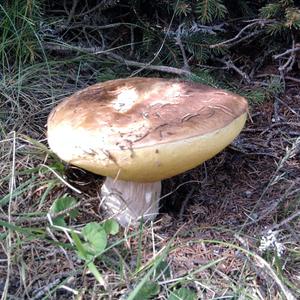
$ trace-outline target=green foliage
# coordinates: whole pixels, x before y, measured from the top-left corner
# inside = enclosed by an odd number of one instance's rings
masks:
[[[169,252],[170,247],[172,241],[169,241],[168,243],[161,252],[160,255],[156,256],[152,262],[151,263],[151,267],[146,273],[139,281],[137,285],[135,287],[130,293],[127,298],[127,300],[132,300],[143,299],[141,298],[137,298],[137,297],[141,292],[141,291],[145,290],[147,283],[152,282],[154,281],[149,278],[158,272],[159,271],[161,264],[165,259]],[[147,292],[153,296],[154,292],[157,291],[158,287],[156,289],[156,286],[155,282],[152,286],[152,288]]]
[[[152,281],[147,281],[140,289],[137,294],[133,297],[133,300],[138,300],[143,299],[147,300],[148,299],[152,299],[159,293],[160,289],[160,287],[156,282]]]
[[[250,103],[256,104],[263,103],[263,102],[266,98],[266,96],[265,91],[261,88],[255,88],[257,89],[241,90],[239,92],[240,95],[245,97]]]
[[[260,17],[274,20],[274,22],[267,25],[267,32],[272,35],[276,35],[285,33],[292,29],[296,30],[300,29],[300,9],[294,3],[294,1],[290,1],[274,1],[271,3],[266,4],[266,5],[260,8]]]
[[[79,273],[87,268],[102,286],[106,285],[101,273],[107,272],[110,284],[103,292],[103,297],[125,295],[129,300],[162,298],[170,300],[187,299],[197,299],[195,291],[188,286],[203,279],[203,286],[218,288],[214,283],[220,279],[206,274],[214,274],[213,270],[225,256],[191,270],[185,275],[171,276],[172,260],[166,259],[171,245],[162,250],[164,243],[157,239],[155,230],[153,240],[154,258],[149,260],[151,245],[144,246],[149,240],[149,231],[127,232],[124,238],[111,237],[119,232],[119,225],[112,219],[102,223],[90,222],[79,231],[79,223],[72,227],[79,210],[68,210],[77,203],[75,198],[67,195],[56,199],[49,211],[54,214],[68,211],[53,219],[54,227],[48,225],[45,207],[49,207],[55,197],[66,189],[58,178],[53,175],[53,171],[60,176],[66,171],[61,161],[48,151],[44,136],[46,119],[50,109],[62,98],[85,86],[96,82],[130,76],[135,68],[101,54],[92,54],[93,48],[115,53],[129,60],[151,64],[182,68],[184,61],[177,37],[181,40],[192,74],[188,80],[223,88],[226,83],[254,103],[262,102],[283,91],[283,85],[278,76],[249,77],[252,82],[240,88],[240,76],[234,70],[225,68],[222,62],[228,58],[238,69],[249,74],[258,71],[256,67],[274,63],[273,56],[291,48],[292,40],[299,41],[300,15],[298,1],[198,0],[149,1],[143,0],[121,1],[112,0],[101,1],[87,0],[85,6],[78,5],[68,23],[71,7],[77,1],[0,0],[0,126],[1,146],[12,141],[8,131],[21,129],[41,142],[26,139],[17,135],[15,157],[10,146],[1,154],[1,160],[7,160],[6,166],[1,166],[2,176],[0,182],[1,191],[0,204],[2,211],[13,218],[0,220],[1,231],[0,238],[6,252],[11,252],[11,259],[7,258],[10,279],[29,287],[33,279],[31,266],[44,266],[44,259],[30,261],[30,247],[34,247],[39,257],[50,257],[51,251],[62,248],[72,256],[75,250],[79,259],[73,261],[75,271],[76,285],[71,284],[79,293],[76,297],[90,297],[80,292],[99,292],[99,287],[87,275],[88,285],[80,286]],[[289,286],[283,274],[292,273],[271,251],[267,257],[269,263]],[[246,26],[260,17],[270,22],[248,28],[240,34],[241,40],[215,47],[210,46],[232,39]],[[243,280],[248,280],[248,272],[246,263],[239,274],[241,290],[245,287]],[[165,73],[142,70],[138,76],[166,76]],[[230,290],[237,283],[232,279],[225,284],[224,292],[230,294]],[[17,286],[21,299],[28,292]],[[98,29],[102,26],[119,23],[118,27]],[[13,178],[16,185],[10,193],[8,188]],[[56,270],[67,274],[67,264]],[[11,165],[12,157],[16,160],[15,171]],[[34,221],[34,217],[43,217],[43,222]],[[51,39],[45,38],[46,32],[51,32]],[[288,55],[279,59],[284,62],[288,61]],[[42,57],[44,47],[50,50]],[[47,291],[45,297],[51,296],[52,291]],[[297,261],[297,252],[291,261]],[[110,248],[119,246],[114,253]],[[260,34],[247,37],[256,31]],[[17,265],[24,258],[24,265]],[[236,246],[237,251],[246,252]],[[44,251],[51,244],[49,252]],[[60,289],[61,281],[55,289]],[[48,168],[40,164],[48,164]]]
[[[211,23],[216,20],[224,19],[225,16],[228,12],[222,0],[200,0],[202,1],[197,1],[196,8],[196,12],[198,16],[198,17],[203,24],[210,23]]]
[[[108,239],[109,234],[117,234],[119,230],[119,226],[117,222],[113,220],[106,220],[104,223],[100,224],[96,222],[92,222],[85,225],[81,232],[82,239],[73,230],[71,234],[77,250],[77,254],[80,258],[86,262],[87,266],[92,273],[100,284],[105,286],[106,284],[102,276],[96,267],[93,261],[100,256],[107,247]]]
[[[195,72],[194,73],[189,79],[195,82],[208,85],[215,87],[220,87],[220,83],[216,80],[215,76],[208,70],[204,69],[200,69]]]
[[[226,49],[222,48],[219,48],[209,49],[209,45],[215,44],[221,42],[221,38],[216,35],[213,35],[208,33],[204,33],[198,32],[197,33],[191,34],[185,37],[183,40],[186,46],[187,51],[196,58],[199,62],[200,63],[205,63],[211,58],[215,55],[221,55],[226,53]]]
[[[38,57],[39,39],[38,35],[39,27],[39,23],[41,19],[41,1],[37,0],[13,0],[11,1],[6,1],[2,4],[0,4],[0,37],[1,41],[0,46],[0,57],[2,62],[14,64],[15,63],[21,63],[32,62]]]
[[[79,237],[75,232],[71,232],[71,235],[73,239],[75,245],[77,249],[77,253],[79,256],[81,258],[86,261],[87,266],[96,279],[101,285],[105,285],[104,279],[96,267],[92,260],[92,259],[91,255],[87,252],[82,242]]]
[[[101,254],[103,252],[107,245],[107,234],[104,228],[101,224],[94,222],[85,225],[81,233],[83,235],[85,242],[83,245],[87,253],[91,254],[92,256]],[[81,258],[86,259],[86,255],[85,257],[81,257]]]
[[[272,18],[279,17],[282,12],[281,8],[282,8],[280,3],[276,2],[274,3],[270,3],[260,9],[260,16],[263,18],[268,18],[268,19]]]
[[[83,246],[85,250],[83,255],[83,253],[79,251],[78,254],[83,259],[91,259],[95,256],[99,256],[106,248],[107,244],[108,235],[116,235],[119,231],[119,226],[116,221],[111,219],[112,220],[106,220],[104,223],[100,224],[96,222],[92,222],[85,225],[81,232],[84,240]]]
[[[164,278],[170,278],[171,276],[171,271],[169,263],[165,260],[164,260],[160,262],[156,269],[156,275],[161,276]]]
[[[190,2],[182,0],[176,1],[178,0],[175,0],[173,3],[174,8],[174,12],[176,16],[182,16],[187,17],[192,11],[192,6]]]
[[[289,29],[294,29],[299,30],[300,28],[300,9],[295,7],[290,7],[286,9],[285,14],[285,18],[286,22],[285,23],[286,27],[291,28]]]
[[[106,233],[106,234],[110,235],[108,234],[114,235],[118,233],[120,228],[119,229],[119,224],[113,219],[109,219],[104,222],[103,227]]]
[[[105,68],[107,69],[103,69],[103,71],[99,73],[99,75],[97,77],[97,82],[104,82],[110,80],[118,79],[118,77],[116,73],[115,74],[111,68]]]
[[[197,299],[197,295],[191,290],[187,288],[181,287],[183,288],[176,289],[176,290],[171,292],[169,298],[168,296],[168,300],[195,300]]]
[[[280,81],[278,77],[274,77],[267,81],[267,85],[263,87],[257,87],[250,89],[243,89],[238,91],[240,94],[247,98],[250,103],[254,103],[257,104],[262,103],[266,100],[269,100],[276,95],[280,94],[283,90],[283,86],[281,81]]]
[[[51,208],[51,212],[54,213],[58,213],[63,211],[74,206],[77,202],[78,201],[74,198],[69,196],[66,196],[56,199]],[[64,219],[66,217],[64,216],[59,216],[53,219],[53,224],[59,226],[63,226],[63,227],[67,226],[67,225]],[[71,218],[75,218],[78,214],[78,210],[76,209],[74,209],[70,211],[69,210],[68,214]]]

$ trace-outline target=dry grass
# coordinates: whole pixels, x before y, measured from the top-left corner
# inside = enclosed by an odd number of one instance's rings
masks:
[[[94,221],[101,222],[105,219],[99,208],[98,193],[102,179],[89,173],[64,165],[47,151],[44,125],[50,108],[56,103],[66,85],[62,84],[55,89],[55,97],[49,97],[48,85],[42,90],[38,81],[39,97],[29,106],[36,93],[24,90],[16,97],[13,112],[2,126],[4,130],[1,141],[1,165],[0,197],[1,213],[0,287],[3,299],[123,299],[139,299],[139,294],[134,298],[131,293],[140,284],[159,284],[154,299],[167,299],[171,292],[180,287],[186,287],[201,299],[294,299],[299,296],[299,238],[299,206],[300,176],[299,155],[299,116],[297,88],[290,87],[278,112],[281,118],[280,122],[272,122],[273,104],[269,102],[253,108],[252,115],[253,123],[249,122],[247,127],[236,142],[232,146],[205,165],[164,182],[164,194],[171,193],[162,200],[161,216],[153,223],[137,229],[121,230],[118,235],[109,239],[109,248],[94,262],[107,284],[105,288],[96,281],[76,252],[69,230],[74,229],[78,231],[87,223]],[[77,218],[68,218],[68,231],[50,225],[47,215],[54,200],[66,194],[71,195],[80,201],[79,212]],[[260,247],[262,239],[272,227],[276,235],[276,241],[285,247],[280,257],[272,246],[265,250]],[[24,115],[25,124],[18,126],[20,121],[14,114]],[[2,107],[7,108],[8,100]],[[44,82],[44,77],[40,76],[40,81]],[[72,92],[71,85],[67,92]]]
[[[76,1],[53,2],[66,12],[49,12],[51,19],[41,25],[39,33],[32,24],[39,19],[39,9],[33,9],[34,16],[21,14],[19,10],[1,11],[6,21],[2,29],[12,39],[1,45],[0,92],[0,292],[1,299],[115,299],[142,300],[149,298],[174,300],[176,291],[186,287],[184,299],[295,299],[300,297],[300,179],[300,134],[299,85],[287,85],[283,98],[263,102],[266,92],[270,95],[281,93],[282,87],[273,72],[266,71],[258,78],[274,78],[263,81],[260,89],[245,87],[249,97],[261,103],[251,106],[251,117],[244,131],[230,147],[200,167],[163,182],[163,196],[160,216],[151,224],[141,224],[140,228],[120,230],[117,235],[109,236],[108,245],[104,252],[94,257],[94,262],[103,279],[97,280],[80,253],[74,232],[80,237],[85,224],[92,222],[104,223],[105,217],[99,206],[99,192],[103,178],[73,167],[64,165],[47,148],[45,123],[51,108],[62,98],[97,81],[129,76],[132,71],[119,60],[86,54],[104,46],[125,56],[130,52],[137,52],[137,57],[154,62],[153,55],[173,62],[182,56],[176,45],[171,49],[166,38],[151,39],[153,27],[173,29],[166,19],[139,28],[149,35],[143,46],[135,42],[135,24],[124,23],[125,27],[118,27],[123,17],[116,18],[116,26],[103,33],[97,29],[86,30],[82,24],[92,23],[99,24],[98,11],[90,20],[78,19],[79,28],[67,27],[74,16]],[[50,213],[54,202],[67,194],[77,200],[78,215],[72,217],[70,210],[65,210],[64,215],[67,226],[60,227],[52,223],[56,215]],[[198,80],[215,84],[211,73],[201,70]],[[8,57],[14,50],[20,55],[15,61]],[[229,76],[237,71],[235,66],[224,73]],[[26,8],[32,1],[16,2]],[[142,53],[149,45],[148,58]],[[105,1],[114,7],[118,1]],[[43,63],[29,63],[31,58]],[[250,56],[241,65],[250,63]],[[155,41],[157,45],[151,49],[150,44]],[[74,10],[66,7],[72,2]],[[251,68],[256,69],[256,60]],[[25,57],[28,63],[23,65]]]

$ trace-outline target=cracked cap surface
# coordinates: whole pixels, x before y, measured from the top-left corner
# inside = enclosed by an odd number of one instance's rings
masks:
[[[154,181],[173,176],[194,167],[213,156],[229,144],[240,131],[245,123],[248,105],[244,98],[230,92],[187,81],[155,78],[129,78],[109,81],[93,85],[66,98],[56,107],[52,111],[48,119],[48,141],[51,149],[61,158],[70,163],[98,174],[114,177],[125,180],[140,181]]]

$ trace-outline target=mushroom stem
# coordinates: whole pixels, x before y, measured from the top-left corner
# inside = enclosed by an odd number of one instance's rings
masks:
[[[145,221],[152,220],[157,216],[159,208],[159,199],[161,192],[161,181],[146,183],[134,182],[130,181],[116,180],[110,177],[107,177],[101,188],[102,203],[106,211],[118,221],[121,225],[125,227],[136,224],[142,217]]]

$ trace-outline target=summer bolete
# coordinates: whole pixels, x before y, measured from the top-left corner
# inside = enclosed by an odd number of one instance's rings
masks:
[[[101,190],[103,205],[123,226],[137,222],[140,218],[153,219],[158,213],[158,203],[161,191],[161,180],[168,178],[193,168],[214,156],[228,145],[241,131],[246,120],[247,110],[247,101],[242,97],[226,91],[187,81],[156,78],[129,78],[98,83],[76,93],[62,101],[50,114],[48,120],[48,141],[51,149],[64,161],[97,174],[107,176]]]

